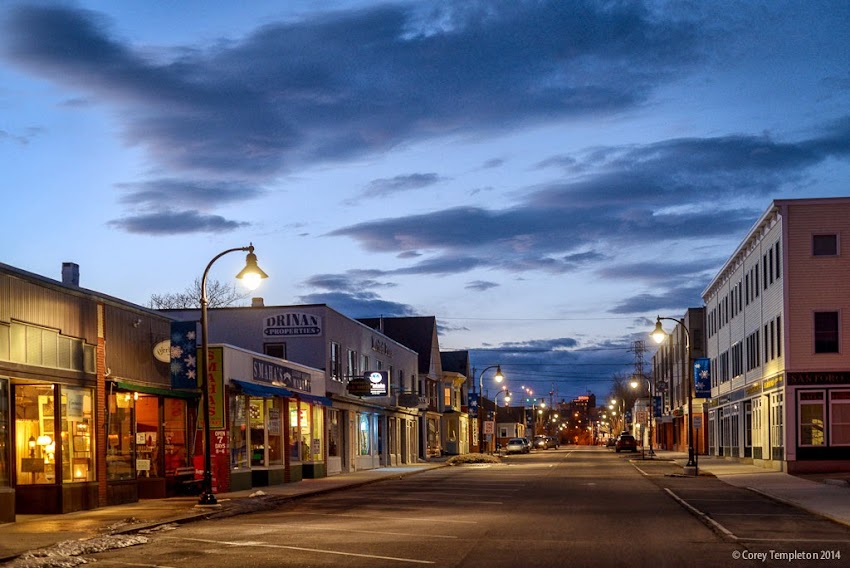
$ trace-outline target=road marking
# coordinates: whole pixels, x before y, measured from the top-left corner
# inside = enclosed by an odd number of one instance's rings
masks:
[[[401,517],[391,516],[384,516],[372,514],[361,515],[341,513],[321,513],[311,512],[293,511],[291,512],[282,512],[279,514],[294,515],[305,515],[354,518],[379,519],[393,520],[411,522],[433,522],[463,524],[478,524],[478,521],[468,521],[444,518]]]
[[[439,502],[458,503],[459,501],[457,498],[453,499],[437,499],[432,497],[430,498],[408,497],[382,497],[382,501],[403,501],[426,502]],[[501,501],[484,501],[472,498],[465,501],[475,504],[501,505],[505,504]],[[375,506],[375,504],[366,504],[363,506]]]
[[[295,526],[288,523],[284,525],[279,524],[259,523],[240,523],[240,526],[246,526],[269,527],[276,529],[280,529],[285,527],[290,527],[296,530],[302,530],[306,529],[313,530],[322,530],[340,532],[347,532],[396,536],[423,537],[422,533],[411,533],[388,531],[365,530],[342,528],[335,526],[326,526],[310,524],[311,525],[301,525]],[[458,535],[440,535],[428,534],[426,538],[451,539],[458,539]]]
[[[738,540],[740,539],[718,522],[690,504],[676,494],[668,488],[664,488],[664,491],[668,493],[674,500],[697,516],[705,522],[709,523],[728,537],[734,540]]]
[[[176,537],[168,535],[165,538],[198,542],[212,544],[217,544],[238,547],[260,547],[291,550],[324,554],[355,557],[373,559],[394,561],[407,563],[422,564],[436,564],[432,561],[407,558],[385,556],[327,550],[312,548],[284,545],[271,544],[260,541],[223,541],[207,539]]]
[[[126,566],[132,566],[148,568],[176,568],[171,566],[155,564],[151,564],[133,563],[129,562],[110,559],[106,559],[98,558],[97,561],[100,564],[116,564]]]

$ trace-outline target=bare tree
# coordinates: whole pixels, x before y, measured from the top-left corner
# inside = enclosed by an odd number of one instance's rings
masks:
[[[182,292],[159,294],[152,294],[148,306],[154,309],[196,309],[200,307],[201,289],[201,278],[196,278],[192,286],[188,287]],[[251,294],[240,290],[233,284],[225,284],[217,280],[208,280],[206,288],[208,303],[208,307],[212,308],[244,305],[244,301]]]

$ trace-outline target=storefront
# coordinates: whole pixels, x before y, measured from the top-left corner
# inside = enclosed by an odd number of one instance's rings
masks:
[[[20,382],[12,380],[11,389],[14,402],[13,447],[15,459],[14,465],[15,505],[17,514],[38,513],[62,513],[97,507],[98,496],[96,480],[97,470],[94,411],[94,389],[39,381]]]
[[[224,394],[221,398],[211,396],[211,425],[215,446],[212,458],[213,492],[234,491],[298,481],[304,479],[327,476],[325,414],[332,402],[323,396],[311,393],[313,388],[323,392],[323,371],[227,345],[210,346],[211,391]],[[202,473],[203,445],[199,443],[195,449],[196,475]]]
[[[189,435],[197,421],[198,394],[120,381],[110,381],[106,398],[106,470],[110,504],[133,502],[139,499],[169,497],[193,492],[194,469],[189,460],[197,439]]]

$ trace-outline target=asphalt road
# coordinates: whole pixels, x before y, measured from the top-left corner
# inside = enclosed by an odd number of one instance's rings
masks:
[[[389,566],[504,567],[623,566],[637,567],[694,566],[843,566],[850,558],[850,529],[775,503],[751,491],[733,488],[711,477],[685,478],[670,476],[678,469],[668,462],[639,460],[640,455],[615,454],[604,448],[566,447],[509,457],[500,465],[449,467],[353,489],[295,501],[276,510],[190,524],[151,535],[150,544],[93,555],[100,566],[147,566],[183,568],[291,566],[378,567]],[[832,558],[800,560],[754,556],[772,551],[833,550]]]

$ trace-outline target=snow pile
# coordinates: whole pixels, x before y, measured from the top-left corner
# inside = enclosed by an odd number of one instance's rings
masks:
[[[90,562],[83,555],[92,554],[109,550],[129,547],[148,543],[149,539],[145,536],[135,535],[103,536],[85,540],[74,540],[61,542],[51,547],[27,552],[5,566],[20,568],[70,568]]]

